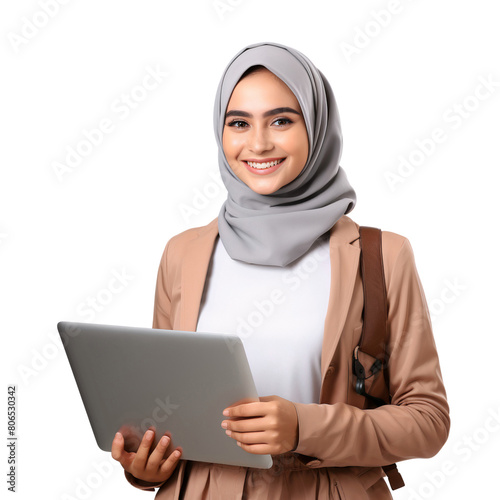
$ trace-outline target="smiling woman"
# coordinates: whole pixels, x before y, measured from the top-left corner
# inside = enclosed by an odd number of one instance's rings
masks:
[[[287,499],[388,500],[393,498],[384,478],[387,471],[392,489],[403,485],[392,463],[413,458],[434,456],[445,443],[450,429],[449,411],[425,297],[408,238],[389,231],[378,231],[381,245],[375,254],[382,257],[386,293],[374,288],[387,303],[386,345],[382,366],[387,362],[389,404],[376,408],[367,407],[365,396],[355,391],[353,353],[362,336],[365,301],[361,267],[360,226],[347,215],[356,205],[356,195],[341,165],[342,137],[336,102],[328,80],[303,53],[281,44],[268,42],[245,46],[226,66],[216,92],[213,119],[221,178],[229,193],[217,217],[205,226],[188,229],[168,240],[158,271],[152,328],[238,334],[242,340],[260,400],[221,408],[221,432],[247,453],[272,455],[272,469],[261,469],[182,459],[182,442],[174,451],[167,436],[152,450],[152,436],[145,435],[137,453],[125,453],[119,432],[113,443],[113,457],[123,465],[127,480],[138,489],[158,489],[157,500],[207,499]]]
[[[223,148],[228,163],[236,175],[255,192],[262,194],[273,193],[296,178],[304,168],[308,155],[308,141],[307,130],[300,106],[295,96],[286,84],[263,66],[257,64],[244,74],[232,93],[225,116],[225,122],[223,136]]]
[[[279,44],[265,43],[246,47],[230,62],[219,83],[214,108],[214,128],[219,150],[219,164],[222,179],[229,194],[219,213],[218,230],[225,248],[231,258],[243,262],[262,265],[281,266],[289,265],[307,252],[318,238],[325,233],[345,214],[349,213],[355,206],[356,196],[344,170],[339,164],[342,148],[342,137],[337,106],[330,84],[322,74],[303,54]],[[268,171],[260,162],[268,162],[284,160],[276,165],[268,165]]]

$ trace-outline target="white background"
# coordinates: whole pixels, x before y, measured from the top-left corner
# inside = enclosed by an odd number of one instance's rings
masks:
[[[483,497],[497,490],[500,405],[495,363],[499,346],[497,321],[499,268],[495,246],[499,212],[498,199],[500,88],[498,11],[495,1],[292,1],[234,0],[181,2],[141,1],[21,1],[1,4],[1,70],[0,287],[3,387],[1,424],[6,437],[7,384],[18,385],[18,498],[84,498],[82,484],[89,483],[88,498],[153,498],[126,483],[121,466],[97,446],[55,326],[59,320],[68,320],[139,326],[151,326],[156,275],[161,254],[168,239],[189,227],[204,225],[216,217],[227,194],[219,177],[212,120],[213,102],[219,78],[230,59],[246,44],[269,41],[287,44],[305,53],[330,81],[337,100],[344,134],[342,165],[357,193],[358,203],[349,216],[358,223],[396,232],[410,239],[433,319],[434,332],[451,409],[452,427],[448,442],[436,457],[399,463],[407,487],[393,493],[395,499]],[[104,118],[114,125],[99,144],[92,145],[80,163],[58,177],[54,165],[65,163],[68,149],[83,145],[86,132],[96,129]],[[104,296],[113,272],[126,272],[128,284],[91,318],[85,303],[88,297]],[[386,173],[397,174],[401,158],[414,158],[415,165],[392,190]],[[429,142],[436,127],[443,130],[445,139],[419,155],[416,140]],[[139,89],[149,69],[165,73],[154,90]],[[204,189],[207,194],[205,206],[189,217],[182,213]],[[126,94],[136,96],[131,105],[118,104]],[[7,472],[7,447],[0,458]],[[488,93],[481,80],[495,82]],[[460,106],[468,116],[457,119]]]

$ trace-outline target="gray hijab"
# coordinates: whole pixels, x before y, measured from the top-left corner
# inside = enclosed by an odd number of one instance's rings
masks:
[[[221,240],[230,258],[249,263],[284,267],[306,253],[317,239],[332,228],[339,219],[353,209],[356,203],[356,195],[339,163],[342,147],[342,136],[338,112],[331,86],[324,76],[305,55],[295,49],[276,43],[267,42],[248,45],[235,55],[224,71],[217,90],[214,108],[214,128],[219,151],[218,160],[221,176],[228,192],[227,200],[222,205],[218,219],[218,229]],[[285,83],[295,95],[300,105],[305,120],[309,144],[308,158],[302,172],[292,181],[270,194],[258,194],[236,176],[228,163],[223,150],[222,139],[226,109],[233,90],[242,74],[253,65],[263,65]]]

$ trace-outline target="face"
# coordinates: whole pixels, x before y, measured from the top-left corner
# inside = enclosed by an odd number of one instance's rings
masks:
[[[254,191],[261,194],[270,194],[294,180],[303,169],[308,158],[308,142],[307,131],[300,106],[295,96],[286,84],[266,68],[246,76],[235,86],[227,107],[222,140],[224,153],[231,168],[237,176]]]

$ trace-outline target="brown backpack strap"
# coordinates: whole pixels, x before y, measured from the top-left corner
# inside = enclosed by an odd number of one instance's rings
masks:
[[[375,406],[379,406],[390,403],[390,396],[388,401],[367,394],[364,389],[364,381],[367,372],[358,360],[357,355],[359,350],[371,356],[376,360],[370,370],[373,375],[383,368],[386,387],[389,388],[388,372],[386,368],[386,342],[388,334],[387,323],[387,314],[388,310],[382,251],[382,233],[380,229],[366,226],[359,226],[361,255],[360,254],[364,301],[363,312],[363,323],[360,344],[356,347],[353,357],[353,370],[357,377],[356,391],[370,399]],[[403,487],[405,483],[397,468],[396,464],[391,464],[382,467],[388,478],[392,490]]]
[[[405,486],[404,481],[400,473],[397,468],[397,465],[394,463],[389,465],[383,466],[382,467],[389,481],[392,490],[395,490]]]
[[[355,388],[357,393],[366,397],[375,407],[390,403],[390,397],[387,390],[387,400],[365,393],[365,379],[376,374],[382,369],[387,389],[389,388],[388,372],[385,368],[386,357],[385,346],[387,335],[387,299],[382,254],[381,229],[365,226],[359,226],[360,238],[360,263],[364,302],[362,315],[363,319],[361,336],[359,345],[355,349],[353,355],[353,371],[356,377]],[[366,367],[358,360],[358,351],[368,354],[376,361],[370,367]]]
[[[382,255],[381,236],[381,230],[374,227],[360,226],[361,266],[361,273],[363,285],[364,304],[363,315],[363,324],[360,345],[360,350],[370,355],[383,363],[385,362],[385,343],[387,336],[387,299]]]

